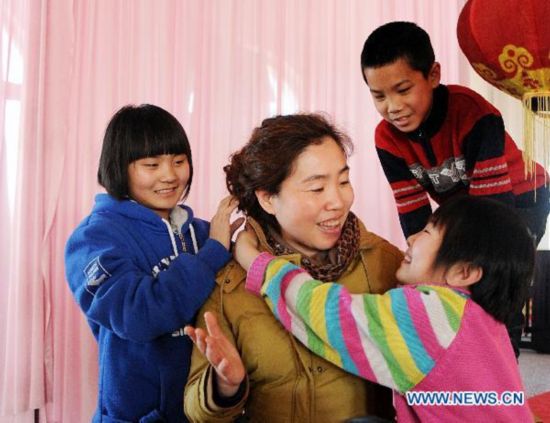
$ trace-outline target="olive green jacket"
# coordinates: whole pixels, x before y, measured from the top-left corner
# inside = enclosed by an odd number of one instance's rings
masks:
[[[228,407],[219,407],[213,400],[212,370],[204,356],[194,347],[192,355],[191,367],[184,397],[185,413],[192,422],[229,422],[241,417],[240,421],[286,423],[329,422],[334,423],[353,417],[369,414],[388,415],[392,413],[390,391],[347,373],[309,351],[280,325],[262,299],[244,290],[246,273],[234,260],[217,274],[217,286],[199,313],[196,326],[204,328],[204,311],[211,311],[216,313],[220,326],[239,351],[247,371],[248,378],[244,394],[238,403]],[[370,232],[360,223],[360,243],[359,254],[338,281],[354,293],[382,293],[396,285],[395,273],[403,257],[401,252],[387,241]],[[256,223],[252,222],[263,250],[270,251],[262,231]],[[300,254],[282,256],[295,263],[300,263]]]

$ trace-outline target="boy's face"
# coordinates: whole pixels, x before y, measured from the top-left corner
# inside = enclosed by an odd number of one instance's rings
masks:
[[[443,231],[429,222],[423,230],[407,238],[408,247],[403,260],[396,273],[397,279],[403,284],[417,284],[426,283],[445,284],[445,272],[441,269],[434,269],[435,260],[443,238]]]
[[[386,65],[374,68],[369,67],[363,69],[364,74],[376,108],[383,118],[399,130],[408,133],[416,130],[427,117],[431,109],[434,88],[438,86],[440,81],[440,64],[435,62],[426,79],[421,71],[414,70],[405,59],[401,58],[394,62]]]

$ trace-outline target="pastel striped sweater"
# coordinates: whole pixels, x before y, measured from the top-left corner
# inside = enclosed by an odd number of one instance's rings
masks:
[[[496,392],[500,397],[504,392],[524,392],[514,354],[504,325],[494,319],[470,299],[467,292],[439,285],[415,285],[393,289],[383,294],[350,294],[341,284],[317,282],[304,270],[286,261],[263,253],[253,264],[248,274],[247,289],[265,297],[268,305],[278,320],[297,338],[313,352],[351,373],[392,388],[398,421],[512,421],[516,422],[533,421],[527,404],[511,406],[408,405],[405,393],[415,391],[482,392]]]

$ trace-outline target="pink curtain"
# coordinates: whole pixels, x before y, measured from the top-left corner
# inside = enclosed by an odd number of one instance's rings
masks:
[[[377,26],[391,20],[414,20],[430,33],[438,59],[442,64],[444,82],[466,83],[468,66],[459,50],[455,34],[456,20],[464,1],[362,0],[204,0],[131,0],[1,0],[2,70],[14,65],[15,50],[20,51],[23,73],[19,84],[11,84],[4,71],[0,93],[0,170],[0,206],[2,279],[0,289],[0,422],[32,422],[34,409],[39,409],[42,422],[88,422],[95,407],[97,383],[97,348],[84,319],[70,295],[64,276],[63,247],[74,226],[89,212],[97,187],[96,172],[103,130],[109,117],[123,104],[149,102],[165,107],[181,120],[192,142],[196,176],[188,202],[200,217],[209,218],[225,191],[222,168],[230,154],[243,144],[254,126],[273,114],[323,110],[355,140],[356,151],[350,162],[356,194],[355,210],[369,228],[402,247],[404,243],[390,191],[377,160],[373,144],[373,130],[379,119],[360,75],[359,56],[365,37]],[[6,104],[13,99],[21,105],[18,138],[6,133]],[[8,150],[17,146],[16,177],[7,175]],[[8,200],[12,191],[16,193],[12,207]]]
[[[43,406],[45,402],[45,371],[46,341],[45,334],[49,303],[46,292],[47,288],[41,266],[46,214],[44,185],[46,181],[45,162],[41,160],[45,146],[43,117],[39,108],[40,98],[44,96],[44,74],[37,67],[44,52],[44,45],[36,44],[43,36],[41,22],[44,16],[40,2],[31,6],[29,1],[4,1],[1,5],[2,42],[1,46],[2,74],[1,105],[2,117],[0,157],[2,175],[1,179],[0,220],[2,224],[2,244],[0,248],[2,275],[0,294],[2,310],[0,340],[0,415],[32,417],[32,410]],[[14,127],[14,118],[21,124]],[[19,421],[14,416],[7,421]]]

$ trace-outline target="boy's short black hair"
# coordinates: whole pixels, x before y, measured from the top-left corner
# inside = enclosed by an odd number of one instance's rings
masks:
[[[193,169],[190,144],[184,129],[177,119],[167,111],[155,105],[144,104],[138,106],[128,105],[121,108],[111,119],[105,132],[98,170],[98,181],[110,195],[120,200],[128,197],[128,167],[130,163],[142,158],[168,154],[186,154],[190,169],[189,178],[184,194],[184,199],[188,195],[192,181]]]
[[[401,58],[405,59],[413,70],[421,71],[424,77],[428,77],[431,68],[435,61],[435,57],[429,34],[413,22],[395,21],[383,25],[374,30],[365,41],[361,55],[361,67],[362,73],[365,68],[375,68],[390,64]]]
[[[436,267],[447,268],[456,263],[465,262],[481,268],[483,272],[480,281],[470,286],[471,298],[497,320],[506,324],[514,313],[520,312],[526,298],[528,287],[533,277],[535,254],[535,241],[521,217],[510,207],[494,200],[470,196],[460,196],[445,203],[435,211],[430,220],[435,226],[444,230],[443,239],[434,263]]]

